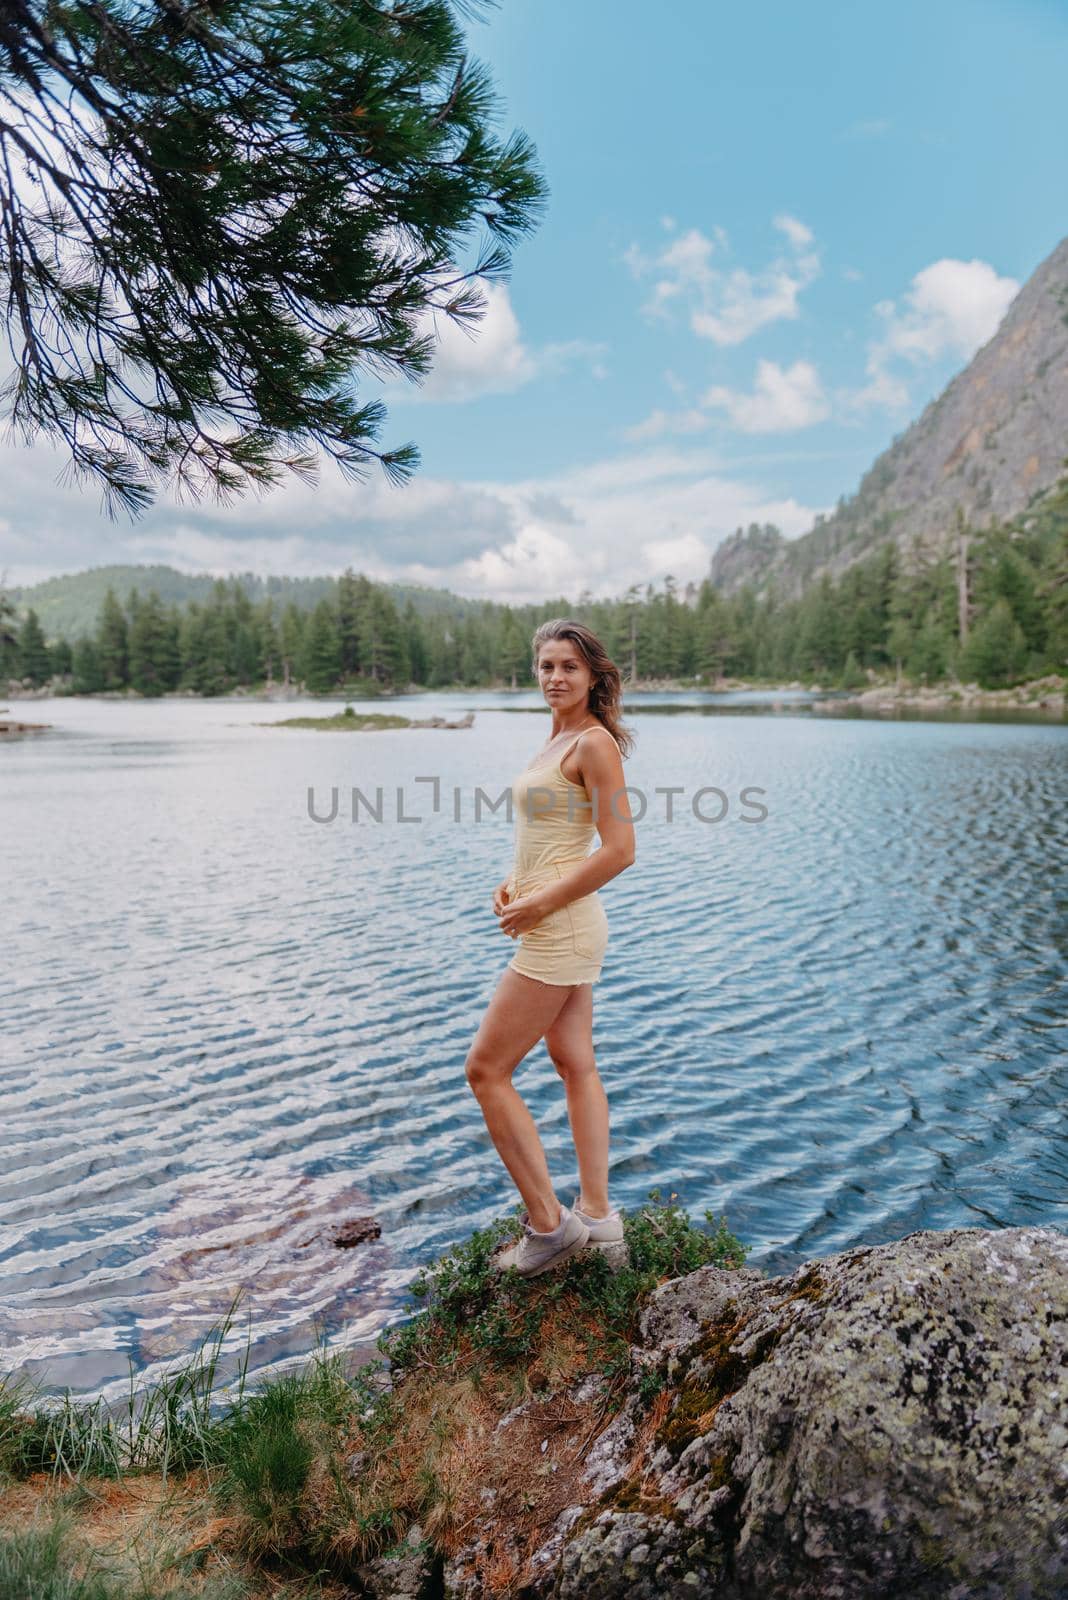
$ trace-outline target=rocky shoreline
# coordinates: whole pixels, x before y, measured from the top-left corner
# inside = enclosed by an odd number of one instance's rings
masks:
[[[957,684],[926,687],[879,685],[848,693],[836,693],[834,698],[815,702],[812,710],[825,712],[848,704],[879,711],[900,708],[939,710],[956,708],[1023,709],[1048,712],[1063,716],[1068,706],[1065,677],[1050,675],[1015,687],[997,690],[983,690],[976,684]]]
[[[80,1500],[99,1540],[99,1506],[106,1503],[126,1539],[137,1514],[162,1526],[169,1561],[180,1537],[212,1573],[240,1571],[248,1600],[274,1595],[278,1571],[320,1574],[323,1600],[816,1600],[1060,1600],[1068,1593],[1068,1235],[1045,1227],[919,1231],[890,1242],[811,1259],[774,1278],[744,1266],[745,1247],[722,1227],[716,1236],[696,1230],[677,1208],[646,1208],[625,1218],[627,1260],[613,1270],[582,1256],[533,1281],[491,1271],[492,1249],[519,1224],[505,1221],[452,1249],[412,1291],[428,1301],[414,1320],[383,1335],[390,1367],[346,1380],[329,1364],[250,1396],[231,1418],[217,1416],[172,1511],[142,1474]],[[48,1474],[47,1430],[39,1418],[10,1416],[0,1435],[0,1536],[70,1491]],[[24,1476],[5,1491],[1,1476],[19,1463]]]
[[[793,692],[828,696],[827,705],[853,704],[876,708],[892,705],[938,708],[954,707],[1024,707],[1062,712],[1068,702],[1068,675],[1052,674],[1003,689],[984,689],[977,684],[947,680],[933,685],[915,685],[908,681],[870,682],[867,687],[845,690],[817,682],[774,682],[737,678],[705,680],[649,677],[624,682],[625,693],[756,692],[771,694]],[[112,700],[235,699],[285,702],[310,699],[335,700],[355,693],[351,686],[316,695],[294,684],[274,684],[257,689],[240,686],[223,695],[205,696],[192,689],[170,691],[160,696],[144,696],[134,689],[103,691],[83,698]],[[413,682],[401,688],[378,690],[372,698],[392,700],[430,693],[488,692],[521,695],[532,693],[533,686],[452,684],[432,691]],[[35,687],[10,679],[5,692],[8,699],[43,699],[57,697],[54,686]]]
[[[508,1593],[529,1600],[686,1600],[696,1594],[744,1600],[880,1600],[899,1595],[914,1600],[1053,1600],[1068,1593],[1068,1237],[1050,1229],[920,1231],[895,1242],[813,1260],[780,1278],[705,1266],[656,1290],[643,1314],[621,1409],[596,1437],[569,1501],[533,1552],[518,1547],[505,1477],[487,1486],[485,1515],[462,1550],[444,1563],[440,1593],[448,1600],[485,1600],[497,1591],[490,1574],[506,1565],[518,1575]],[[534,1439],[539,1402],[534,1398],[498,1424],[503,1458],[509,1431]],[[583,1443],[559,1427],[540,1448],[551,1466]],[[609,1382],[593,1373],[574,1387],[575,1406],[607,1391]],[[371,1591],[384,1599],[413,1592],[380,1582]]]

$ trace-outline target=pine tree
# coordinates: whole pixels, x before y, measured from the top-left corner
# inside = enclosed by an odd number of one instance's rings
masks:
[[[110,585],[101,607],[96,636],[96,646],[99,672],[104,690],[115,690],[124,688],[128,681],[128,626],[126,616]]]
[[[734,648],[734,639],[731,616],[731,607],[707,578],[702,583],[698,596],[695,622],[696,632],[696,667],[699,672],[708,676],[713,685],[729,674]]]
[[[64,638],[60,638],[49,648],[51,675],[60,676],[70,676],[72,669],[72,649],[68,641]]]
[[[507,274],[513,244],[534,226],[547,192],[524,134],[497,138],[493,89],[485,68],[468,58],[459,14],[474,0],[365,0],[346,8],[327,0],[265,6],[256,0],[131,5],[122,0],[64,5],[45,0],[0,7],[2,196],[6,226],[3,268],[9,339],[15,350],[12,415],[29,443],[37,429],[66,441],[76,473],[101,484],[107,511],[142,512],[160,481],[223,500],[249,486],[271,487],[287,469],[312,482],[321,446],[355,482],[378,460],[393,481],[408,476],[419,459],[412,443],[382,452],[373,445],[386,415],[381,400],[359,401],[357,375],[425,375],[436,349],[432,312],[470,329],[486,309],[481,284]],[[458,269],[473,229],[485,226],[488,239],[468,270]],[[122,378],[130,367],[146,376],[136,387]]]
[[[1045,656],[1047,669],[1055,672],[1068,673],[1068,476],[1063,476],[1056,484],[1036,498],[1035,502],[1019,520],[1019,526],[1029,539],[1029,552],[1035,573],[1036,595],[1042,607],[1046,637]]]
[[[950,630],[940,619],[935,609],[930,608],[920,628],[910,638],[907,660],[907,668],[909,676],[926,684],[934,683],[944,677],[949,665],[954,642]]]
[[[866,681],[864,673],[854,651],[849,650],[845,663],[839,676],[839,686],[844,689],[853,689],[862,686]]]
[[[272,683],[282,674],[282,655],[281,642],[274,612],[273,601],[269,596],[263,603],[258,616],[259,662],[259,670],[268,683]]]
[[[174,657],[171,632],[166,614],[157,591],[153,589],[146,600],[137,605],[129,630],[129,679],[132,686],[145,696],[156,697],[175,687],[177,680],[177,663]]]
[[[16,608],[9,594],[0,586],[0,682],[9,677],[14,675],[17,669],[18,641],[18,632]]]
[[[340,674],[340,648],[334,609],[326,599],[319,602],[312,613],[304,642],[301,675],[311,693],[325,693],[336,687]]]
[[[35,687],[46,683],[51,675],[51,664],[47,644],[36,611],[30,608],[19,631],[17,645],[18,673],[20,678],[29,680]]]
[[[1020,678],[1027,658],[1027,645],[1023,630],[1013,616],[1011,608],[1004,597],[999,597],[991,608],[976,621],[970,630],[967,643],[962,653],[961,670],[969,680],[973,679],[983,688],[1005,687]]]
[[[815,586],[802,597],[797,654],[798,671],[805,676],[822,676],[839,672],[843,663],[842,652],[841,623],[833,584],[829,574],[823,573]]]
[[[230,653],[225,604],[221,604],[217,584],[212,601],[203,607],[192,602],[183,618],[181,641],[182,679],[185,685],[206,696],[224,693],[234,685],[229,666]]]
[[[283,613],[281,631],[281,640],[283,683],[288,686],[292,679],[300,679],[306,627],[305,616],[295,604],[290,601]]]
[[[1041,658],[1046,646],[1046,619],[1037,593],[1038,577],[1019,549],[1014,548],[1015,529],[999,526],[984,531],[981,568],[976,592],[984,607],[991,606],[999,596],[1006,600],[1015,619],[1019,623],[1030,650]]]
[[[521,680],[527,680],[530,654],[529,638],[520,626],[513,610],[508,607],[501,616],[495,654],[498,672],[514,690]]]
[[[72,654],[72,688],[75,694],[94,694],[100,692],[106,685],[96,642],[90,636],[82,634],[75,643]]]
[[[408,677],[410,682],[418,685],[426,682],[427,664],[427,653],[418,615],[410,595],[406,601],[401,621],[404,645],[408,663]]]

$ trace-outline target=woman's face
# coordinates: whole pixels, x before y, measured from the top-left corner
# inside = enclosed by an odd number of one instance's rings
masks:
[[[548,704],[556,710],[565,713],[584,710],[588,703],[589,692],[594,680],[594,675],[575,644],[568,640],[550,640],[542,645],[538,657],[538,678],[540,687]]]

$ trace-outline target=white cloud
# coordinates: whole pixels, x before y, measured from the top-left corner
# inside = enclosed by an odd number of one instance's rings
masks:
[[[109,521],[97,511],[92,492],[57,482],[66,460],[64,452],[39,441],[33,447],[0,444],[0,518],[7,517],[0,568],[10,584],[30,584],[48,576],[111,563],[164,562],[185,571],[309,575],[338,573],[350,564],[375,579],[420,582],[490,599],[522,603],[554,592],[619,594],[631,583],[657,582],[669,570],[682,582],[703,577],[714,547],[740,524],[774,522],[790,537],[808,529],[820,507],[770,495],[757,479],[742,478],[707,446],[668,444],[625,451],[571,470],[517,482],[463,481],[418,475],[403,487],[392,486],[378,473],[361,486],[348,483],[330,457],[323,458],[317,487],[288,475],[266,496],[249,495],[224,508],[209,502],[177,506],[162,496],[134,526]]]
[[[741,267],[723,269],[713,262],[728,250],[727,236],[721,228],[714,228],[710,237],[693,227],[650,257],[634,245],[624,255],[635,276],[653,276],[652,292],[642,309],[652,317],[667,315],[674,304],[686,306],[692,331],[723,347],[742,343],[761,327],[778,320],[797,318],[799,294],[820,274],[819,255],[811,248],[813,236],[806,224],[784,213],[774,218],[774,226],[786,236],[788,251],[757,273]]]
[[[487,394],[511,392],[537,378],[563,370],[574,361],[591,360],[595,377],[605,375],[597,360],[605,346],[582,340],[552,343],[535,350],[525,343],[506,285],[484,280],[480,285],[487,307],[475,327],[466,329],[442,312],[427,312],[418,331],[435,333],[439,345],[431,371],[419,386],[404,379],[389,382],[384,391],[389,402],[466,402]]]
[[[711,257],[724,241],[711,239],[693,227],[676,238],[656,255],[647,258],[637,245],[630,246],[623,256],[636,277],[654,272],[658,275],[650,296],[643,307],[645,314],[655,317],[663,314],[668,303],[680,295],[693,294],[702,295],[710,291],[716,276],[711,266]]]
[[[970,262],[946,257],[921,270],[914,277],[902,303],[882,301],[874,309],[884,326],[884,334],[869,345],[867,364],[868,384],[853,397],[854,405],[901,407],[909,402],[908,374],[901,371],[902,362],[914,368],[949,355],[967,361],[993,336],[1021,285],[1015,279],[1000,276],[989,263],[973,258]]]
[[[513,537],[462,563],[453,586],[462,591],[519,603],[539,598],[555,590],[577,594],[585,585],[596,594],[619,594],[632,583],[657,582],[669,571],[682,583],[705,576],[711,553],[724,536],[748,522],[775,522],[790,537],[811,527],[817,509],[765,496],[757,486],[720,475],[718,458],[707,449],[664,449],[591,464],[539,485],[568,503],[576,522],[564,535],[527,515],[530,485],[513,485],[498,491],[515,504],[521,522]]]
[[[846,137],[857,139],[876,139],[884,136],[891,130],[892,124],[890,120],[885,118],[874,118],[855,121],[846,130]]]
[[[774,226],[785,234],[792,245],[798,249],[803,249],[812,244],[814,236],[811,229],[797,219],[787,214],[781,214],[774,219]]]
[[[831,411],[815,365],[801,359],[786,369],[771,360],[758,361],[753,391],[748,393],[721,386],[710,388],[702,398],[702,405],[725,409],[733,426],[746,433],[774,433],[800,429],[824,420]]]
[[[623,430],[624,436],[634,442],[661,437],[667,434],[689,434],[701,431],[709,425],[709,418],[696,407],[674,413],[657,408],[641,422]]]

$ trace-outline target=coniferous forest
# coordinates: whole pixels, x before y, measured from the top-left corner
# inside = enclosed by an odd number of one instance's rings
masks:
[[[849,688],[892,675],[920,685],[954,680],[995,688],[1068,669],[1068,482],[1067,477],[1014,521],[974,532],[961,526],[952,545],[936,555],[888,542],[836,578],[822,573],[798,599],[782,600],[748,586],[726,596],[707,579],[680,592],[671,576],[611,599],[552,599],[536,606],[466,601],[454,611],[398,605],[386,587],[348,569],[311,609],[250,599],[238,580],[217,580],[207,601],[165,605],[156,591],[106,592],[94,629],[73,639],[47,639],[32,608],[19,619],[9,598],[0,591],[0,679],[74,694],[132,690],[149,697],[182,690],[208,696],[284,683],[312,692],[389,693],[410,688],[531,686],[530,642],[534,627],[548,616],[570,615],[590,625],[604,641],[630,684],[650,679],[713,683],[728,678],[773,682],[796,681]]]

